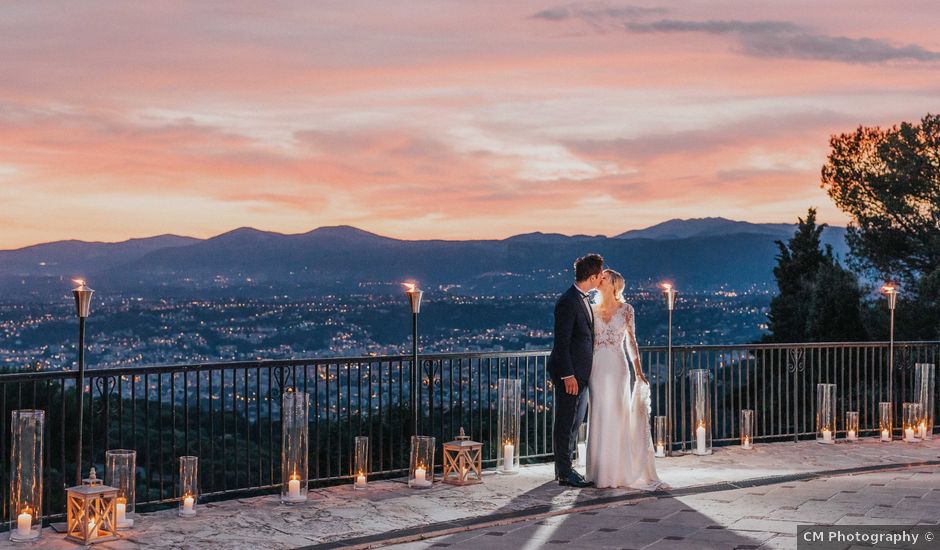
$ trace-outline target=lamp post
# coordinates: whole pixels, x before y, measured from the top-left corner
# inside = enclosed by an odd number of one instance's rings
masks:
[[[665,446],[668,456],[673,456],[673,452],[671,443],[673,428],[672,424],[673,414],[673,365],[672,342],[672,320],[675,303],[676,291],[671,283],[662,283],[661,285],[666,301],[668,313],[667,361],[666,409],[666,425]]]
[[[77,314],[79,318],[79,349],[77,383],[77,418],[78,422],[76,460],[76,485],[81,485],[82,479],[82,443],[84,384],[85,362],[84,354],[85,350],[85,323],[90,311],[90,304],[94,290],[87,287],[84,280],[76,279],[72,281],[80,285],[72,290],[75,300]]]
[[[411,379],[411,398],[413,435],[418,435],[419,415],[418,408],[420,401],[420,370],[418,364],[418,317],[420,310],[423,291],[417,288],[416,283],[402,283],[406,287],[412,311],[412,366],[410,375]]]
[[[888,388],[888,401],[893,403],[894,364],[894,320],[898,291],[897,286],[893,283],[886,283],[881,290],[887,296],[890,314],[889,335],[889,365]]]

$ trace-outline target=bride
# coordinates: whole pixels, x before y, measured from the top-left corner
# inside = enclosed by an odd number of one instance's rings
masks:
[[[656,473],[652,441],[649,428],[650,390],[648,381],[642,372],[635,334],[634,308],[623,299],[624,279],[620,273],[608,268],[598,288],[602,300],[599,305],[593,306],[595,315],[595,337],[593,365],[589,382],[590,407],[586,470],[587,479],[593,481],[598,489],[615,487],[654,490],[665,486]],[[632,393],[630,386],[630,363],[635,374],[636,382]]]

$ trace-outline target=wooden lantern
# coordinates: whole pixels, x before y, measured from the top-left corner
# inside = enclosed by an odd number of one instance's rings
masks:
[[[464,429],[460,427],[460,432],[456,439],[443,445],[443,482],[455,485],[468,485],[482,483],[481,471],[482,467],[482,443],[472,441],[465,434]]]
[[[95,469],[91,468],[89,478],[83,480],[82,485],[67,489],[67,526],[66,539],[88,545],[117,539],[116,505],[119,489],[103,485],[101,480],[96,477]]]

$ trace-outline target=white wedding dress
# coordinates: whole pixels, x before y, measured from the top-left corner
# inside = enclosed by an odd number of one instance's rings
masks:
[[[595,308],[595,339],[593,364],[589,384],[590,407],[587,449],[586,478],[600,488],[615,487],[654,490],[663,485],[656,472],[649,420],[650,408],[650,389],[647,383],[638,382],[631,392],[632,359],[638,357],[633,306],[621,303],[608,323]]]

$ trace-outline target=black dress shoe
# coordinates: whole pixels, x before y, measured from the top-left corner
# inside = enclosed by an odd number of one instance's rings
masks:
[[[578,488],[585,488],[593,486],[593,483],[585,480],[579,473],[573,471],[559,479],[559,484],[562,486],[568,486]]]

